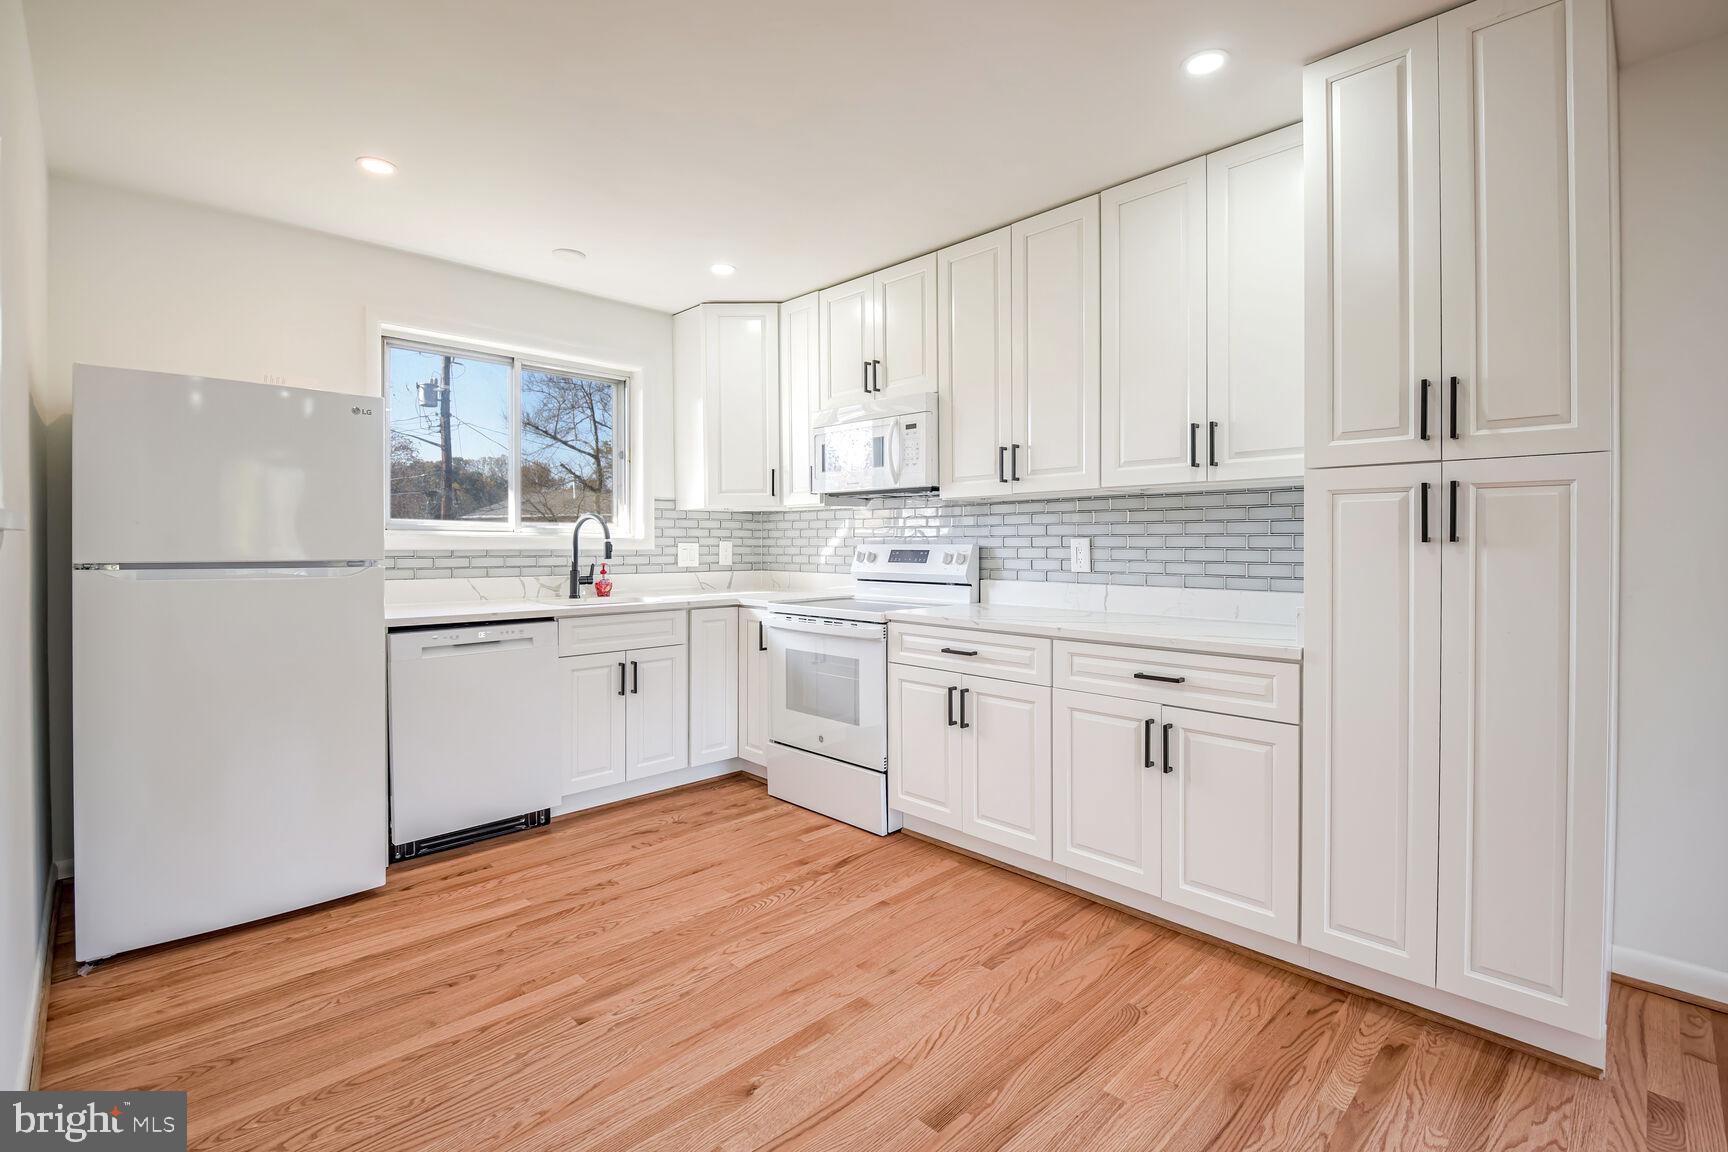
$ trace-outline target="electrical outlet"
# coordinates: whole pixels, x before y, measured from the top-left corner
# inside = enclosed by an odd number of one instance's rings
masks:
[[[693,542],[677,544],[677,566],[683,568],[692,568],[699,566],[699,545]]]
[[[719,545],[719,565],[724,567],[733,565],[733,543],[730,541],[722,541]]]
[[[1071,570],[1076,573],[1089,573],[1092,569],[1090,537],[1072,537],[1071,542]]]

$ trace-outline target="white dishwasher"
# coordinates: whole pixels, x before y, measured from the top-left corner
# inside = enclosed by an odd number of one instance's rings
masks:
[[[392,631],[388,638],[390,825],[391,861],[546,823],[562,792],[561,747],[556,624],[549,619]]]

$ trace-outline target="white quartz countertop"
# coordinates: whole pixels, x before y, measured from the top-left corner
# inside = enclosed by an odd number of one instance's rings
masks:
[[[1022,605],[973,604],[906,609],[889,614],[890,623],[925,624],[1091,642],[1125,644],[1201,653],[1299,662],[1303,656],[1299,625],[1234,619],[1223,620],[1174,615],[1145,615],[1126,612]]]
[[[822,595],[825,589],[800,588],[760,590],[713,590],[626,594],[615,592],[611,597],[585,596],[581,600],[516,598],[486,599],[467,598],[438,601],[386,603],[385,611],[386,628],[441,626],[509,620],[556,618],[688,608],[764,605],[784,600],[809,598]]]

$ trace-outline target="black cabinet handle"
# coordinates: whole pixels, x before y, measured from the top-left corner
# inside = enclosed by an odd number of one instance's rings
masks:
[[[765,626],[763,622],[758,621],[758,651],[766,651],[765,638]]]
[[[1004,446],[999,446],[998,469],[998,477],[1000,482],[1007,483],[1008,479],[1006,469],[1006,462],[1007,448]]]
[[[626,667],[625,662],[618,662],[619,682],[618,695],[622,696],[626,695]]]
[[[1208,435],[1209,447],[1208,451],[1209,465],[1217,468],[1218,464],[1216,449],[1216,434],[1218,426],[1218,421],[1210,421]]]
[[[1457,527],[1457,498],[1460,481],[1452,480],[1449,484],[1449,526],[1448,530],[1449,542],[1454,543],[1459,542]]]
[[[771,467],[770,474],[770,492],[771,496],[777,496],[777,469]]]
[[[1185,683],[1185,676],[1171,676],[1141,672],[1136,672],[1132,675],[1138,679],[1176,684]]]
[[[880,377],[880,360],[871,360],[871,369],[872,391],[879,393],[881,392]]]
[[[1010,479],[1017,482],[1021,479],[1018,473],[1018,452],[1020,445],[1014,443],[1011,447],[1010,458]]]
[[[1426,543],[1430,541],[1429,514],[1429,491],[1431,486],[1429,482],[1420,482],[1420,542]]]
[[[1196,468],[1200,467],[1198,456],[1197,441],[1199,426],[1198,422],[1190,424],[1190,466]]]
[[[867,393],[871,391],[870,376],[870,362],[867,360],[862,362],[863,386],[863,390]]]
[[[955,695],[957,691],[957,686],[949,686],[946,691],[946,706],[947,710],[946,721],[948,726],[954,726],[956,722],[954,712]]]
[[[1419,416],[1420,430],[1420,438],[1424,441],[1430,440],[1428,406],[1431,383],[1428,379],[1422,379],[1420,393],[1420,412]]]
[[[631,690],[631,694],[639,694],[639,666],[637,661],[632,660],[630,663],[632,681]]]
[[[1163,772],[1167,774],[1174,771],[1170,755],[1170,733],[1175,724],[1166,722],[1162,727]]]
[[[1148,717],[1144,723],[1145,753],[1145,760],[1144,767],[1149,768],[1156,767],[1153,757],[1152,747],[1153,737],[1154,718]]]
[[[1458,389],[1459,385],[1457,376],[1450,377],[1449,412],[1448,420],[1449,426],[1448,434],[1449,438],[1455,440],[1459,439],[1458,424]]]
[[[958,728],[965,729],[971,727],[966,720],[966,699],[970,689],[968,688],[961,688],[959,694],[959,721]]]
[[[977,650],[966,650],[948,647],[944,647],[940,649],[941,653],[946,654],[964,656],[978,656]]]

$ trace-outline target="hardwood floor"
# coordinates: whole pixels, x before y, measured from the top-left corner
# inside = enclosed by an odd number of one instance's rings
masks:
[[[557,821],[549,828],[393,869],[386,889],[265,923],[125,956],[77,977],[64,909],[49,1005],[42,1088],[187,1089],[194,1148],[295,1149],[973,1148],[1728,1149],[1728,1016],[1616,984],[1608,1078],[1586,1077],[903,835],[883,840],[770,799],[756,781],[732,778]]]

